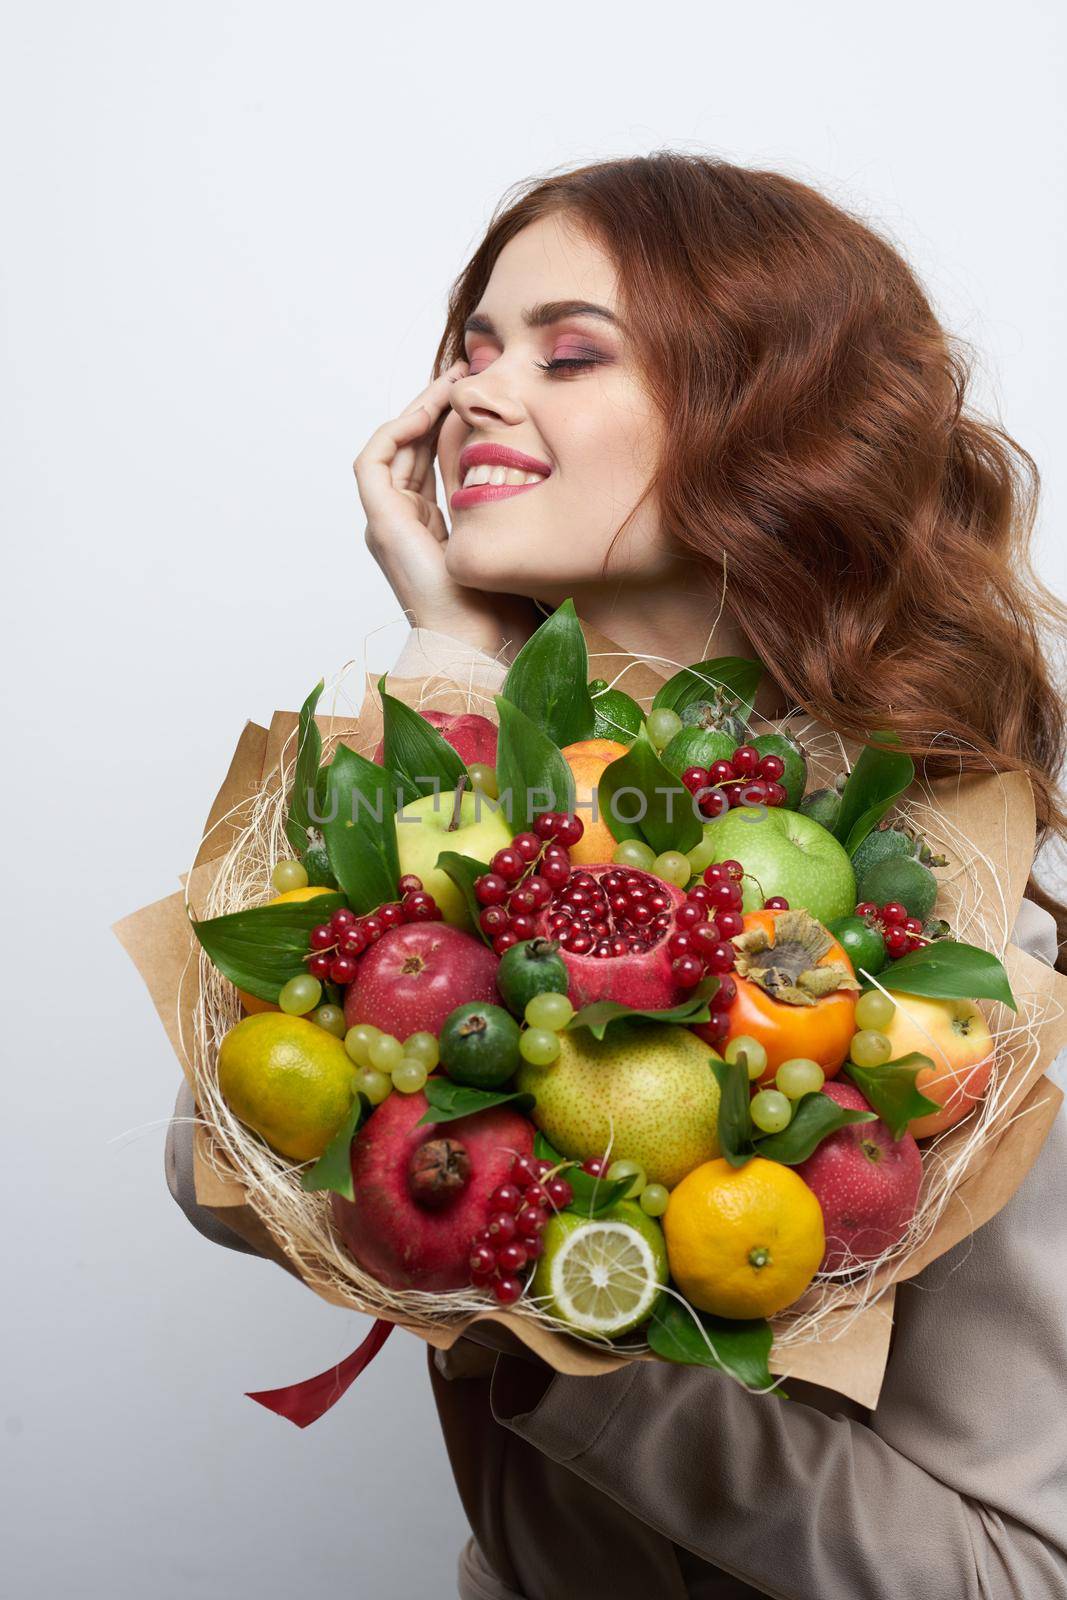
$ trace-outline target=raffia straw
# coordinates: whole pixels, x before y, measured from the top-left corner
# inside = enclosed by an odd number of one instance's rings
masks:
[[[242,1182],[248,1202],[309,1284],[361,1312],[439,1329],[498,1308],[488,1292],[468,1289],[447,1293],[390,1290],[351,1259],[334,1225],[328,1196],[300,1188],[301,1165],[288,1162],[234,1117],[218,1089],[216,1062],[220,1041],[241,1016],[236,991],[199,950],[185,976],[199,988],[192,1015],[192,1038],[181,1041],[193,1073],[196,1099],[206,1134],[204,1157],[222,1179]],[[966,1122],[968,1136],[947,1156],[942,1135],[922,1145],[923,1177],[918,1206],[902,1239],[874,1259],[818,1276],[796,1303],[774,1319],[776,1352],[844,1337],[859,1317],[882,1299],[891,1285],[874,1283],[888,1264],[902,1261],[930,1237],[974,1155],[1030,1110],[1007,1114],[1015,1068],[1009,1049],[1026,1069],[1037,1060],[1039,1026],[1048,1013],[1025,1005],[1017,1016],[1000,1005],[989,1008],[995,1065],[986,1096]],[[240,829],[221,861],[206,898],[203,914],[214,917],[265,902],[272,897],[271,875],[278,860],[291,854],[283,825],[296,756],[294,732],[258,792],[218,822]],[[978,867],[994,865],[932,804],[919,800],[897,809],[896,816],[918,828],[955,863],[953,872],[938,880],[956,935],[1002,955],[1011,932],[1003,896],[986,906],[976,892]],[[846,767],[844,745],[836,734],[811,722],[798,730],[807,754],[825,770]],[[424,711],[445,695],[454,706],[457,680],[439,674],[422,680],[417,705]],[[573,1331],[524,1295],[508,1312],[575,1338]],[[326,691],[335,715],[356,714],[344,685],[351,663]],[[586,1341],[626,1356],[648,1353],[643,1340],[614,1341],[588,1336]],[[493,711],[493,697],[470,682],[461,686],[469,710]],[[353,743],[354,725],[323,740],[327,757],[339,742]],[[752,725],[771,732],[778,724],[756,717]],[[672,669],[682,666],[659,657],[641,658]],[[621,682],[630,666],[624,666],[613,682]]]

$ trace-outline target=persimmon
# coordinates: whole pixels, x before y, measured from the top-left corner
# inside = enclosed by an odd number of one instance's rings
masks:
[[[804,1057],[818,1062],[828,1079],[836,1075],[846,1058],[855,1029],[855,999],[860,987],[846,951],[825,927],[804,910],[758,910],[744,916],[742,932],[732,941],[737,951],[736,983],[737,995],[728,1012],[729,1030],[725,1041],[743,1034],[757,1039],[767,1052],[767,1066],[756,1086],[771,1084],[780,1065],[791,1058]]]

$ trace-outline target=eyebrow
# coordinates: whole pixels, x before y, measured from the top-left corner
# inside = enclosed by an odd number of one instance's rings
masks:
[[[560,300],[537,304],[522,313],[523,322],[527,328],[546,327],[572,316],[588,316],[602,318],[622,330],[623,325],[613,312],[601,305],[580,300]],[[476,312],[467,318],[464,325],[464,332],[477,332],[496,337],[495,326],[487,315]]]

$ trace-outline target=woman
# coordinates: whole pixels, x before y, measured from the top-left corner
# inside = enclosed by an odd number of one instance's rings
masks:
[[[417,627],[396,669],[401,676],[440,670],[493,687],[545,607],[573,595],[580,614],[625,647],[675,664],[714,654],[757,654],[768,669],[757,708],[770,717],[795,707],[851,735],[890,725],[928,774],[1021,767],[1032,778],[1042,840],[1067,827],[1056,777],[1064,751],[1064,713],[1043,658],[1039,627],[1065,615],[1025,566],[1037,481],[1033,462],[1003,432],[964,413],[965,373],[904,261],[877,236],[808,187],[781,176],[671,152],[587,167],[537,184],[497,217],[454,289],[432,383],[401,416],[378,429],[354,463],[370,548]],[[473,1538],[460,1557],[460,1594],[471,1600],[753,1596],[1050,1600],[1067,1595],[1067,1127],[1062,1108],[1033,1169],[999,1215],[897,1292],[893,1342],[880,1400],[872,1412],[816,1385],[790,1381],[788,1403],[751,1395],[721,1373],[640,1363],[596,1380],[561,1377],[490,1332],[430,1358],[430,1377]],[[1054,963],[1064,912],[1032,879],[1013,939]],[[171,1185],[193,1222],[222,1237],[193,1201],[187,1135],[177,1123],[167,1150]],[[435,499],[435,454],[452,518],[451,534]]]

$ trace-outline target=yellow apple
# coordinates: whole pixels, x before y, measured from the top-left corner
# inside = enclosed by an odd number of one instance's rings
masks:
[[[893,1059],[917,1050],[935,1062],[934,1068],[920,1068],[916,1078],[916,1089],[943,1109],[911,1120],[906,1131],[919,1140],[941,1132],[964,1118],[985,1094],[994,1065],[994,1043],[986,1020],[972,999],[929,999],[889,992],[897,1007],[889,1024],[882,1030],[890,1040]]]
[[[396,816],[396,831],[401,875],[411,873],[418,875],[426,891],[433,895],[446,922],[468,930],[472,926],[463,897],[449,876],[436,866],[437,856],[445,850],[452,850],[487,864],[496,851],[511,843],[511,831],[502,810],[496,809],[482,794],[463,791],[457,825],[452,827],[456,799],[451,791],[444,791],[439,795],[427,795],[406,804]]]

